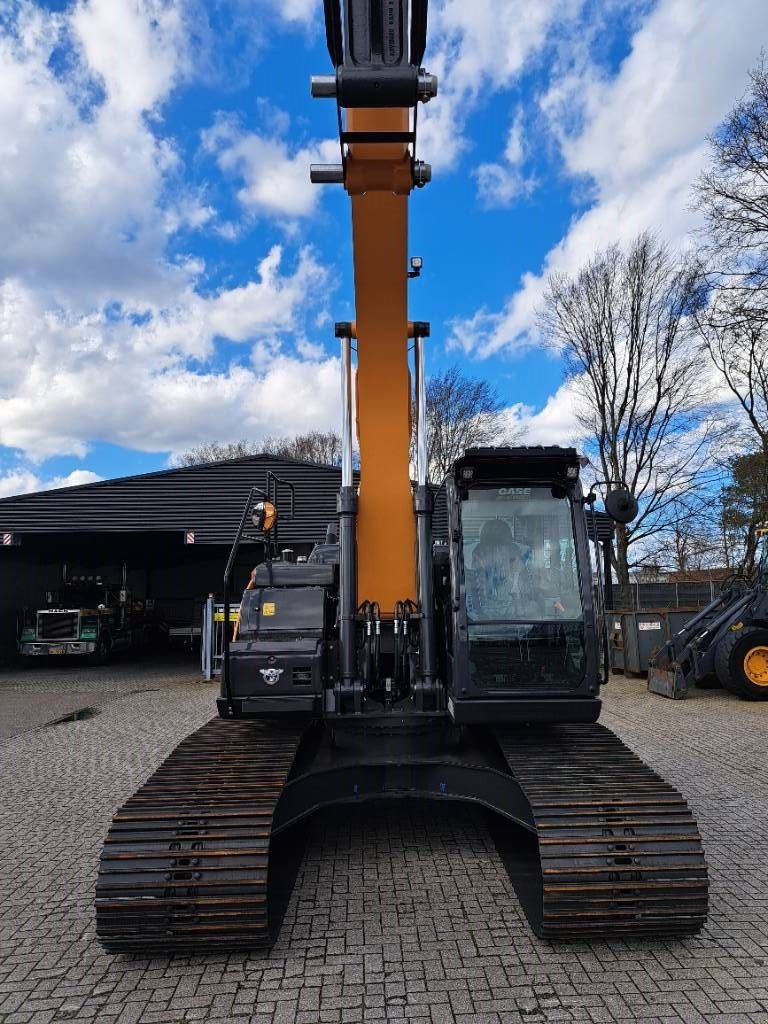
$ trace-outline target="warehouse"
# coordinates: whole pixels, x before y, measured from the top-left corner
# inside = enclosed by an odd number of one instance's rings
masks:
[[[314,543],[324,539],[328,524],[335,520],[340,471],[331,466],[319,466],[268,455],[257,455],[229,461],[175,469],[0,499],[0,657],[6,662],[15,650],[18,616],[26,609],[45,606],[47,593],[57,590],[65,570],[70,577],[97,575],[120,586],[125,563],[127,588],[139,600],[149,604],[167,629],[199,625],[202,603],[210,592],[221,593],[224,566],[252,486],[266,489],[268,473],[280,478],[279,501],[282,513],[278,535],[279,548],[292,550],[295,558],[309,553]],[[245,582],[251,567],[263,558],[263,545],[252,541],[241,546],[234,577],[235,589]],[[294,495],[294,517],[288,517],[291,488]]]
[[[279,480],[278,501],[281,513],[277,546],[296,558],[308,555],[315,543],[324,540],[328,525],[336,520],[336,501],[340,483],[340,469],[268,455],[257,455],[228,461],[174,469],[0,499],[0,661],[7,662],[15,653],[23,611],[46,606],[46,595],[55,593],[65,572],[69,579],[80,576],[97,577],[120,586],[125,565],[126,587],[136,600],[150,607],[163,632],[181,635],[200,625],[203,603],[210,593],[221,596],[223,572],[251,487],[267,488],[270,473]],[[252,541],[241,544],[233,577],[233,594],[244,585],[253,566],[263,559],[263,543]],[[435,540],[447,538],[446,504],[438,491],[433,526]],[[604,513],[597,513],[599,539],[610,543],[611,527]],[[291,492],[294,510],[290,517]]]

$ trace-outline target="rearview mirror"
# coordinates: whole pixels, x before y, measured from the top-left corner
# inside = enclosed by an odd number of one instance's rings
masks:
[[[257,531],[261,532],[268,533],[272,530],[277,520],[277,510],[274,504],[267,500],[257,502],[253,508],[252,519],[253,524]]]
[[[636,518],[638,511],[638,502],[627,488],[617,488],[608,492],[605,501],[605,510],[614,521],[623,524],[627,524]]]

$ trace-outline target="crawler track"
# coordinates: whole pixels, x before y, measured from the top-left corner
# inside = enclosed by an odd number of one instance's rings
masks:
[[[682,935],[695,933],[706,919],[708,896],[707,872],[698,828],[683,797],[602,725],[575,725],[498,729],[495,734],[509,766],[529,802],[538,834],[539,872],[532,875],[539,892],[519,892],[533,929],[543,937],[638,934]],[[530,873],[522,884],[531,886]]]
[[[103,945],[111,951],[207,951],[269,947],[274,937],[279,900],[268,900],[268,888],[277,886],[268,869],[272,815],[300,743],[302,732],[275,728],[265,723],[214,719],[182,742],[154,774],[118,811],[107,835],[100,862],[96,893],[97,934]]]
[[[693,934],[701,927],[707,912],[707,874],[698,828],[682,796],[601,725],[572,725],[499,728],[468,756],[463,774],[461,758],[447,748],[426,755],[422,743],[407,744],[393,754],[390,737],[385,737],[383,765],[393,758],[392,771],[380,774],[375,756],[351,755],[327,743],[322,757],[315,742],[304,745],[298,777],[324,779],[320,791],[309,787],[295,816],[298,820],[318,807],[358,794],[360,799],[431,795],[431,786],[441,779],[434,798],[462,800],[483,790],[485,806],[495,810],[496,837],[532,928],[542,937]],[[285,841],[272,835],[273,817],[305,734],[264,722],[214,720],[183,741],[156,772],[116,814],[103,847],[96,890],[97,934],[107,950],[132,952],[165,951],[202,952],[269,947],[274,940],[302,846],[290,828]],[[508,777],[498,762],[497,743],[511,773]],[[352,782],[347,776],[351,759],[356,768]],[[434,773],[443,760],[450,772]],[[514,826],[510,816],[531,831]]]

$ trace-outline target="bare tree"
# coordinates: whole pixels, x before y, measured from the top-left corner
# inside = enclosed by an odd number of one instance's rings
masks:
[[[326,431],[313,431],[287,438],[273,437],[266,437],[262,443],[261,450],[266,453],[321,465],[339,466],[341,461],[341,436],[333,430]]]
[[[484,379],[468,377],[455,364],[441,374],[430,376],[427,381],[427,437],[430,480],[440,483],[454,461],[470,446],[511,443],[519,434],[504,421],[501,402],[491,384]],[[266,437],[261,441],[209,442],[193,447],[176,458],[177,465],[188,466],[263,453],[324,465],[339,465],[341,458],[341,438],[334,430],[310,432],[289,437]]]
[[[620,586],[629,587],[630,551],[639,551],[674,521],[681,497],[693,491],[714,433],[705,413],[700,358],[695,346],[695,324],[689,315],[701,289],[697,268],[675,258],[652,235],[642,233],[624,252],[615,245],[600,253],[574,277],[563,274],[551,276],[539,322],[547,338],[565,354],[567,376],[577,397],[576,415],[583,430],[585,447],[593,452],[604,481],[628,485],[640,502],[639,516],[629,527],[617,523],[615,564]]]
[[[427,445],[430,480],[440,483],[453,464],[469,447],[493,444],[506,444],[515,439],[516,433],[504,422],[501,402],[495,390],[487,380],[467,376],[454,364],[441,374],[430,376],[427,381]]]
[[[699,179],[696,190],[699,208],[704,212],[703,251],[705,265],[716,277],[718,306],[716,311],[726,324],[741,321],[751,325],[768,321],[768,68],[764,59],[750,74],[751,88],[710,139],[712,165]]]
[[[670,571],[683,572],[727,567],[722,537],[717,528],[712,526],[707,519],[696,515],[697,509],[691,509],[688,515],[684,504],[677,518],[670,522],[669,526],[658,534],[643,553],[640,563],[641,567],[652,565],[665,573]]]
[[[177,457],[176,464],[182,466],[191,466],[206,463],[223,461],[258,454],[270,454],[280,457],[286,457],[321,465],[338,465],[341,457],[341,439],[335,431],[312,431],[290,437],[267,437],[260,441],[206,442],[188,450]]]
[[[261,451],[260,445],[255,442],[241,440],[228,442],[213,441],[201,443],[175,456],[172,463],[177,466],[184,467],[230,460],[257,454]]]
[[[760,323],[733,322],[729,324],[722,322],[723,311],[722,303],[716,300],[714,305],[698,317],[707,350],[743,414],[741,422],[747,428],[740,431],[746,444],[751,447],[756,441],[768,461],[768,331]]]
[[[760,453],[758,461],[763,477],[754,487],[768,494],[768,70],[764,60],[750,73],[751,87],[710,140],[713,164],[697,183],[698,204],[705,216],[700,256],[708,287],[707,302],[697,313],[705,346],[734,400],[739,414],[737,424],[745,450]],[[754,558],[756,521],[746,522],[745,562],[748,568]]]

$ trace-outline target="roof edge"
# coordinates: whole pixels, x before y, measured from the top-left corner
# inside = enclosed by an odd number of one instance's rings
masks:
[[[323,470],[338,474],[342,473],[340,467],[316,463],[285,456],[272,455],[271,453],[258,453],[233,459],[219,460],[187,466],[176,467],[119,477],[114,477],[82,484],[25,492],[0,498],[0,506],[13,502],[17,502],[33,496],[48,495],[98,489],[118,483],[170,476],[199,471],[213,467],[230,466],[240,463],[259,462],[268,461],[310,467],[316,470]]]

